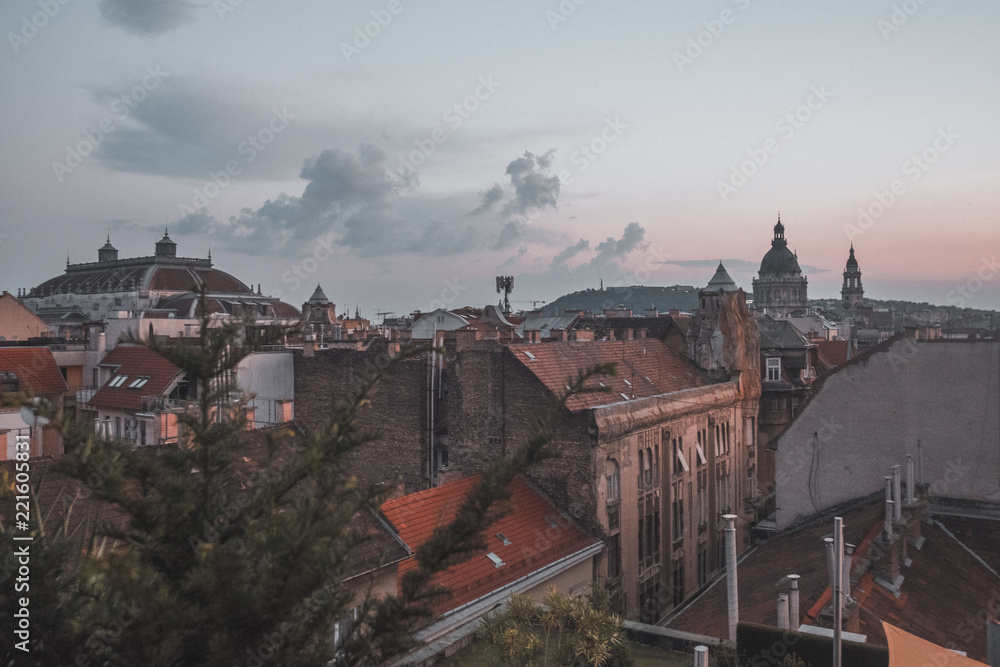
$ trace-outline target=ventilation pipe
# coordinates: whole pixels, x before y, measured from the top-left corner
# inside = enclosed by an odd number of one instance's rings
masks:
[[[843,555],[842,578],[842,587],[844,588],[845,598],[850,595],[850,590],[851,586],[850,582],[850,578],[852,563],[852,558],[855,547],[855,545],[844,543]]]
[[[892,469],[893,493],[893,517],[896,522],[901,521],[902,511],[901,482],[901,473],[899,465],[894,465]]]
[[[828,573],[828,579],[832,588],[835,577],[834,576],[834,541],[832,537],[824,538],[826,557],[827,557]]]
[[[907,455],[907,483],[906,504],[911,507],[915,502],[915,490],[914,467],[913,457],[911,455]]]
[[[799,597],[799,583],[800,575],[794,574],[786,575],[791,583],[789,597],[789,611],[790,629],[797,630],[800,624]]]
[[[789,597],[787,593],[779,593],[777,603],[777,626],[782,629],[789,629]]]
[[[918,448],[918,483],[924,484],[924,462],[922,444],[919,439],[917,444]]]
[[[709,667],[709,650],[707,646],[701,645],[695,647],[694,652],[694,667]]]
[[[892,478],[886,475],[885,480],[885,512],[884,529],[887,539],[891,539],[892,535],[892,522],[893,512],[892,489]]]
[[[833,630],[834,634],[833,657],[833,667],[842,667],[841,641],[842,637],[843,593],[843,585],[842,580],[844,545],[843,530],[843,519],[839,517],[834,517],[834,571],[836,580],[832,589],[833,607]]]
[[[730,640],[735,641],[738,621],[738,597],[736,543],[736,529],[735,525],[736,515],[727,514],[722,516],[725,521],[724,527],[726,546],[727,576],[728,610],[729,636]]]

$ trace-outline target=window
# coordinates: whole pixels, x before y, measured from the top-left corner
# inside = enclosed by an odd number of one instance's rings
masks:
[[[726,514],[731,513],[731,472],[726,462],[723,462],[717,465],[717,508],[719,514]]]
[[[610,504],[620,500],[620,468],[618,463],[614,458],[609,458],[606,462],[607,501]]]
[[[707,439],[707,431],[703,429],[697,432],[696,453],[698,467],[705,465],[707,461],[705,453],[705,447]]]
[[[660,586],[658,577],[655,576],[639,584],[640,621],[649,624],[654,624],[658,622],[660,617],[659,598],[659,592]]]
[[[127,380],[128,376],[126,375],[116,374],[109,383],[108,387],[119,387]]]
[[[352,629],[358,617],[358,608],[356,607],[349,610],[334,626],[334,645],[339,646],[343,644],[350,635]]]
[[[699,532],[703,532],[707,529],[708,517],[707,480],[707,470],[700,470],[697,475],[697,519]]]
[[[643,481],[644,459],[644,452],[641,448],[639,451],[639,461],[638,470],[639,468],[637,483],[637,487],[641,490],[643,486]]]
[[[780,381],[781,377],[781,361],[780,357],[771,357],[766,359],[767,381]]]
[[[701,587],[707,583],[709,571],[708,562],[707,543],[699,545],[697,557],[698,579],[698,586]]]
[[[673,540],[676,541],[682,539],[684,534],[684,515],[683,486],[683,482],[679,482],[672,485],[672,514]]]
[[[148,377],[139,377],[134,380],[127,386],[130,388],[141,388],[147,383],[150,378]]]
[[[616,506],[608,510],[608,530],[610,534],[620,530],[620,508]]]
[[[689,467],[683,452],[683,439],[680,437],[673,440],[674,459],[673,464],[673,473],[676,475],[689,471]]]
[[[673,562],[673,570],[672,574],[673,582],[673,604],[676,606],[683,602],[685,595],[685,583],[684,560],[683,556]]]
[[[647,448],[646,451],[646,466],[644,470],[644,482],[646,486],[652,485],[653,477],[653,457],[652,450]]]
[[[621,552],[620,535],[616,534],[608,537],[608,578],[615,578],[622,575],[621,561]]]
[[[138,441],[139,445],[146,445],[147,431],[146,420],[139,420],[139,439]]]

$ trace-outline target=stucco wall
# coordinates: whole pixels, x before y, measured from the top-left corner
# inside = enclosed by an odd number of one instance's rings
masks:
[[[882,489],[893,464],[901,464],[905,483],[907,454],[913,455],[916,466],[918,440],[923,444],[924,482],[930,485],[930,495],[1000,502],[1000,399],[997,386],[1000,379],[1000,343],[993,341],[918,341],[904,339],[829,376],[795,422],[777,439],[776,479],[779,528],[787,527],[797,518]]]

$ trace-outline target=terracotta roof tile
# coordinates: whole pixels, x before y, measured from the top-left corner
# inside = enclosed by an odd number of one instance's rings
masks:
[[[17,376],[20,390],[35,394],[62,394],[67,391],[67,386],[51,352],[48,347],[0,347],[0,371],[14,372]]]
[[[122,344],[115,348],[104,357],[100,365],[116,367],[112,378],[99,389],[90,400],[91,406],[125,410],[131,412],[139,412],[142,408],[142,396],[159,396],[169,388],[173,381],[181,371],[171,362],[144,346]],[[109,386],[116,375],[127,375],[126,380],[117,387]],[[144,386],[133,388],[129,387],[139,377],[149,377]]]
[[[645,338],[619,341],[574,341],[511,345],[510,350],[517,359],[557,395],[564,393],[570,381],[574,380],[580,372],[600,364],[617,363],[618,372],[616,376],[591,379],[587,386],[598,387],[602,382],[609,393],[578,394],[570,398],[567,404],[570,410],[587,409],[603,405],[701,387],[711,384],[693,363],[659,340]]]
[[[517,478],[509,485],[510,499],[504,505],[510,511],[485,530],[486,551],[440,573],[434,580],[435,584],[448,588],[452,592],[437,603],[436,612],[443,613],[479,598],[532,572],[591,545],[595,542],[562,515],[523,479]],[[408,546],[414,551],[429,538],[437,527],[450,522],[480,477],[474,476],[388,501],[382,507],[383,514]],[[410,557],[400,565],[399,576],[416,567],[415,557]],[[488,557],[488,553],[494,554],[503,563],[499,567]],[[504,544],[497,534],[503,534],[509,543]]]
[[[844,365],[847,361],[848,347],[849,341],[830,341],[821,339],[812,341],[818,346],[821,353],[834,367]]]

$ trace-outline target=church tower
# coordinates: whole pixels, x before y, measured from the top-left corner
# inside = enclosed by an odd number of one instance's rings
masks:
[[[807,308],[807,278],[803,276],[795,253],[788,249],[784,226],[781,222],[779,214],[770,249],[762,260],[759,271],[759,277],[753,280],[754,309],[778,317],[784,317],[797,310],[801,310]]]
[[[842,289],[842,305],[845,311],[860,308],[864,305],[863,301],[864,293],[861,280],[861,274],[857,260],[856,260],[852,242],[849,255],[843,275],[844,279]]]

